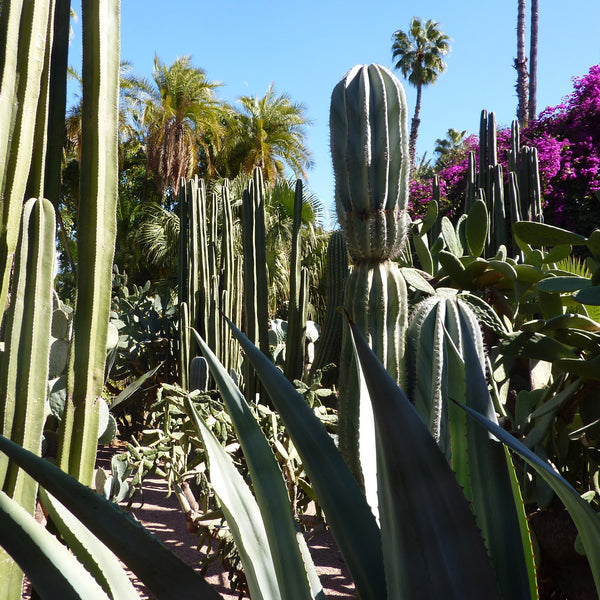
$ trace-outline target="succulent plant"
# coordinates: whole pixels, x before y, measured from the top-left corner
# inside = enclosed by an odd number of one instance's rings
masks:
[[[390,71],[378,65],[358,66],[350,70],[336,86],[332,94],[330,115],[331,147],[336,182],[335,191],[337,213],[354,267],[346,283],[345,308],[397,384],[403,380],[402,363],[404,351],[404,334],[407,322],[407,289],[398,265],[393,260],[399,253],[406,236],[409,168],[406,97],[401,84]],[[340,364],[340,448],[355,474],[359,477],[358,452],[358,390],[357,375],[349,336],[345,331]]]

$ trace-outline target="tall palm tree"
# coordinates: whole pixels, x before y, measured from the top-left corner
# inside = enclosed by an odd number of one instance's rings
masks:
[[[517,72],[517,82],[516,87],[518,103],[517,110],[517,118],[521,125],[526,125],[528,118],[528,79],[527,58],[525,54],[525,40],[526,20],[525,16],[526,8],[526,0],[518,0],[517,37],[517,57],[514,62],[514,66]]]
[[[531,7],[530,36],[530,49],[529,72],[529,121],[534,121],[537,117],[537,101],[536,97],[537,91],[537,61],[538,39],[538,29],[539,17],[538,0],[532,0]]]
[[[251,174],[255,167],[260,167],[267,182],[274,182],[277,177],[284,175],[287,165],[296,177],[306,176],[306,171],[311,165],[311,155],[306,145],[305,136],[305,127],[310,124],[303,104],[292,102],[287,94],[277,95],[272,84],[263,97],[245,96],[239,98],[240,110],[231,112],[227,122],[228,131],[225,142],[225,156],[230,168],[235,170],[229,175],[235,175],[237,167],[243,174]]]
[[[152,100],[147,103],[144,119],[148,128],[147,139],[148,166],[155,175],[160,191],[164,195],[169,188],[174,194],[178,194],[180,177],[190,178],[199,170],[200,150],[205,150],[212,140],[218,140],[221,127],[219,116],[219,104],[214,91],[221,83],[208,81],[204,70],[191,65],[189,55],[178,58],[168,67],[156,57],[153,77],[156,87]],[[204,151],[204,159],[209,160],[210,152]]]
[[[409,83],[416,87],[417,95],[414,115],[412,120],[409,143],[411,170],[414,169],[418,131],[420,120],[422,87],[433,84],[441,73],[445,71],[446,65],[443,58],[450,50],[450,38],[439,29],[439,23],[430,19],[425,24],[419,17],[412,17],[408,33],[398,30],[392,35],[392,57],[396,61],[394,68],[400,70],[404,78],[408,78]]]

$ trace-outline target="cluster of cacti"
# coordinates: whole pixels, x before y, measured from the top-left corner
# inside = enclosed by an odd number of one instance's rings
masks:
[[[0,226],[0,304],[4,309],[11,287],[6,349],[2,359],[3,433],[39,453],[45,417],[52,311],[53,262],[55,253],[54,206],[58,206],[58,184],[60,180],[61,152],[56,150],[63,142],[69,26],[69,3],[61,0],[54,2],[3,2],[0,35],[4,45],[0,70],[0,165],[0,195],[3,199]],[[78,268],[77,297],[73,327],[73,344],[68,363],[66,406],[61,426],[58,463],[65,470],[87,484],[91,483],[98,436],[100,400],[104,379],[116,218],[117,168],[117,120],[119,56],[119,2],[104,0],[82,4],[83,42],[83,74],[82,135],[78,237]],[[23,487],[28,491],[18,492],[26,508],[32,511],[36,488],[11,467],[5,482],[5,489]],[[10,597],[20,597],[21,576],[3,561],[0,588]],[[29,263],[12,267],[19,234],[21,238],[16,260],[20,261],[29,254]],[[24,203],[25,194],[40,198]]]
[[[241,316],[241,262],[234,257],[233,217],[227,181],[222,187],[221,208],[219,212],[219,197],[214,193],[207,197],[204,181],[195,178],[181,184],[179,197],[180,211],[179,257],[178,263],[180,314],[179,334],[180,338],[180,380],[183,388],[188,390],[191,364],[197,353],[197,346],[189,331],[189,326],[197,330],[228,369],[239,370],[238,353],[229,336],[225,335],[225,322],[222,318],[222,314],[239,324]]]
[[[407,214],[409,165],[407,123],[407,106],[403,88],[391,72],[377,65],[354,67],[333,90],[330,113],[331,147],[335,178],[335,196],[338,216],[353,264],[352,270],[346,284],[344,306],[392,377],[400,384],[403,378],[404,338],[408,311],[406,286],[398,265],[394,260],[405,240]],[[341,353],[339,423],[340,447],[355,474],[359,473],[358,448],[359,388],[350,339],[345,329]]]

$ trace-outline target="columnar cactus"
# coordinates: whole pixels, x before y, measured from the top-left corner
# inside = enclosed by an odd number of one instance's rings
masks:
[[[247,337],[261,349],[264,354],[269,355],[268,334],[268,289],[266,259],[264,192],[262,173],[260,169],[256,168],[253,173],[253,177],[243,195],[242,204],[242,219],[244,298],[244,312]],[[246,398],[250,401],[255,401],[259,388],[258,382],[254,371],[247,362],[244,375]]]
[[[406,213],[410,162],[408,148],[407,107],[404,91],[399,81],[389,70],[377,65],[353,67],[335,87],[332,95],[330,117],[331,147],[336,183],[335,197],[338,216],[354,266],[346,284],[345,307],[389,372],[401,384],[403,377],[404,334],[407,324],[407,295],[406,286],[398,266],[393,260],[398,254],[404,241],[408,218]],[[345,332],[342,344],[339,419],[340,449],[354,472],[359,478],[358,441],[359,389],[349,336]]]
[[[317,370],[322,368],[329,364],[334,363],[339,366],[342,334],[344,329],[343,315],[338,310],[344,303],[344,294],[345,284],[348,277],[348,254],[342,231],[334,231],[329,241],[327,256],[327,281],[328,285],[326,314],[319,338],[315,346],[315,355],[311,370],[310,378],[311,382]],[[337,383],[339,370],[332,372],[325,373],[321,381],[326,388]]]

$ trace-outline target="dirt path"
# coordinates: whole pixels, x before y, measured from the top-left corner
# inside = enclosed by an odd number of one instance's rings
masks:
[[[136,518],[151,532],[183,560],[193,566],[198,565],[200,557],[197,547],[198,537],[188,532],[183,514],[174,495],[167,498],[167,489],[166,482],[159,478],[147,478],[144,483],[144,506],[135,512]],[[326,597],[345,598],[354,598],[354,587],[342,557],[330,533],[328,531],[315,535],[309,542],[309,547],[323,586]],[[207,579],[226,600],[235,600],[239,597],[229,586],[228,573],[215,565],[209,573]],[[143,585],[132,576],[141,598],[152,599]],[[109,466],[109,457],[111,453],[100,451],[99,456],[99,464],[105,468]]]

